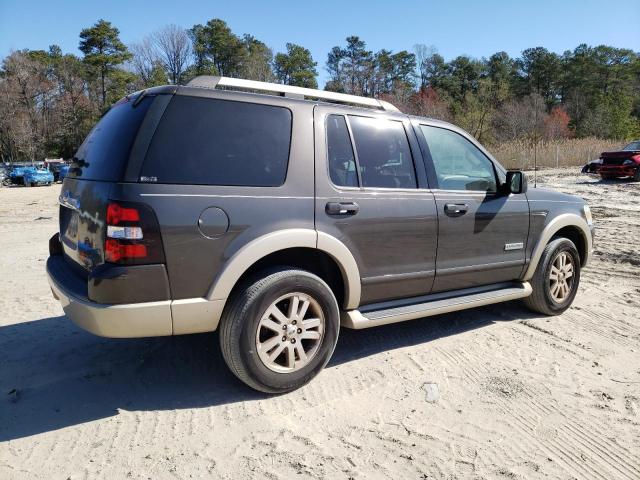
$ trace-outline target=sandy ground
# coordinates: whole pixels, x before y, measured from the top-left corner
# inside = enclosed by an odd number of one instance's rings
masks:
[[[539,176],[539,183],[583,196],[591,203],[598,227],[595,258],[585,273],[574,307],[560,317],[548,318],[531,314],[517,302],[357,332],[343,330],[335,355],[327,369],[307,387],[287,395],[270,398],[250,391],[229,374],[218,350],[216,333],[173,338],[126,340],[102,339],[83,332],[69,322],[50,293],[44,273],[48,237],[56,231],[58,187],[0,189],[0,451],[0,479],[154,478],[356,478],[547,478],[640,479],[640,256],[640,184],[600,181],[575,174],[575,169],[548,171]]]

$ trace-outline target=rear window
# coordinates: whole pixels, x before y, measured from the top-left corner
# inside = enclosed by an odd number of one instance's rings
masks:
[[[292,117],[290,110],[281,107],[232,101],[184,96],[177,96],[172,99],[154,135],[141,172],[141,180],[160,183],[250,186],[281,186],[286,178],[291,137]]]
[[[123,99],[112,107],[95,126],[86,138],[78,150],[72,162],[68,177],[91,180],[118,181],[122,179],[129,155],[139,128],[154,97],[149,96],[144,98],[133,108],[134,99]]]

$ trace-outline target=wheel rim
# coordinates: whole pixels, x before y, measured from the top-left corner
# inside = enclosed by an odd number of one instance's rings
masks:
[[[573,257],[564,250],[556,256],[551,266],[549,277],[549,288],[550,294],[553,300],[558,303],[563,303],[569,296],[573,288],[575,271]]]
[[[256,347],[259,357],[265,366],[273,371],[281,373],[289,373],[299,370],[309,363],[316,355],[322,342],[324,334],[325,318],[322,309],[317,301],[312,297],[304,293],[294,292],[282,296],[277,299],[266,309],[259,322],[256,334]]]

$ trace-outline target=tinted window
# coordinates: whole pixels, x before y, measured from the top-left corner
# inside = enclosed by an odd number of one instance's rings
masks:
[[[420,127],[428,145],[440,189],[453,190],[467,190],[496,192],[496,182],[495,171],[491,162],[478,148],[460,134],[443,128],[421,125]]]
[[[287,168],[291,135],[292,116],[290,111],[285,108],[240,102],[183,96],[176,96],[169,105],[154,135],[140,176],[153,178],[153,182],[164,183],[222,185],[257,186],[278,186],[284,184]]]
[[[353,134],[356,148],[363,187],[402,188],[416,188],[417,186],[412,157],[403,124],[397,121],[356,116],[349,116],[349,120]]]
[[[138,105],[133,107],[134,99],[124,99],[112,106],[87,136],[75,155],[67,176],[72,177],[91,180],[121,181],[129,155],[139,128],[154,97],[144,97]]]
[[[327,148],[330,176],[333,183],[339,186],[347,186],[358,187],[358,181],[356,169],[355,159],[350,138],[345,119],[343,116],[333,115],[327,116]]]

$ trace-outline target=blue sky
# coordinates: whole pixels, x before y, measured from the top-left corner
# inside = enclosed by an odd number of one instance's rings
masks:
[[[163,25],[173,23],[186,27],[217,17],[226,21],[236,34],[250,33],[266,43],[276,52],[284,50],[286,42],[298,43],[310,49],[318,65],[321,86],[327,78],[324,65],[328,51],[335,45],[343,45],[346,35],[357,35],[366,41],[369,49],[411,50],[416,43],[432,45],[448,60],[460,54],[482,57],[503,50],[514,57],[527,47],[542,46],[559,53],[583,43],[594,45],[603,44],[640,50],[640,0],[539,0],[535,1],[461,0],[314,1],[226,1],[156,0],[152,2],[112,0],[96,2],[89,0],[0,0],[0,58],[15,48],[44,49],[55,42],[66,52],[78,53],[78,34],[82,28],[92,25],[98,18],[104,18],[120,29],[122,39],[126,44],[139,40],[146,34]]]

